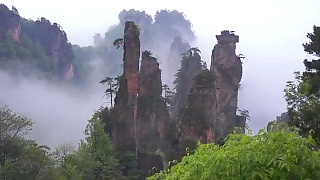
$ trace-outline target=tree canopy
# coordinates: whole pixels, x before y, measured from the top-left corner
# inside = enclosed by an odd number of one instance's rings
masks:
[[[312,136],[320,146],[320,103],[319,99],[320,95],[320,59],[310,61],[304,60],[304,64],[307,70],[301,74],[300,72],[295,72],[295,81],[288,81],[285,90],[285,98],[287,102],[287,106],[289,115],[289,125],[291,125],[299,128],[301,135],[306,136],[311,131]],[[314,26],[313,29],[313,33],[308,33],[307,36],[310,40],[310,42],[303,44],[304,50],[308,53],[318,57],[320,56],[320,27]]]

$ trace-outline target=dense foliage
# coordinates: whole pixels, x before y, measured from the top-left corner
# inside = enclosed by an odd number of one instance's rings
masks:
[[[299,72],[295,72],[295,81],[288,81],[286,86],[285,93],[285,97],[288,105],[289,119],[289,125],[295,126],[299,128],[301,135],[306,136],[311,130],[312,136],[316,141],[320,145],[320,103],[319,99],[320,95],[320,65],[319,67],[320,61],[319,59],[317,60],[313,60],[310,62],[304,59],[304,64],[307,70],[302,74]],[[303,44],[305,51],[317,57],[320,57],[320,27],[314,26],[313,33],[308,33],[307,37],[310,39],[310,42]]]
[[[54,180],[59,179],[54,174],[55,169],[53,160],[49,157],[48,152],[49,148],[46,146],[42,146],[31,140],[24,139],[24,135],[30,133],[32,126],[33,122],[29,119],[25,117],[17,115],[6,106],[0,108],[0,179],[24,179],[28,180],[35,179],[50,179]]]
[[[179,179],[186,180],[201,179],[205,180],[218,179],[233,179],[231,180],[244,179],[314,179],[320,176],[320,153],[312,150],[314,143],[311,138],[303,138],[294,132],[288,133],[283,131],[271,132],[266,132],[262,130],[258,134],[253,136],[242,134],[232,134],[228,136],[224,145],[220,146],[213,144],[201,144],[193,154],[187,154],[180,163],[172,167],[168,170],[148,178],[148,180],[157,179]]]
[[[71,144],[65,143],[62,144],[52,151],[49,147],[42,145],[38,145],[35,141],[31,140],[25,139],[24,135],[30,133],[33,123],[30,119],[18,115],[6,106],[0,109],[0,179],[30,180],[38,179],[53,180],[61,180],[72,179],[76,180],[95,179],[99,180],[110,179],[122,179],[121,169],[117,160],[115,150],[108,136],[104,130],[104,124],[99,118],[99,112],[95,113],[87,126],[85,131],[86,139],[80,143],[77,149]]]

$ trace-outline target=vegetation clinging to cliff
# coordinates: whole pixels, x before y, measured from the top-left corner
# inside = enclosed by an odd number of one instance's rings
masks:
[[[73,62],[74,57],[71,44],[68,40],[66,34],[57,23],[52,23],[43,17],[35,21],[29,19],[25,19],[20,16],[16,8],[13,6],[11,11],[4,4],[0,4],[0,12],[1,16],[0,25],[0,39],[3,39],[0,43],[0,64],[2,69],[8,70],[12,70],[16,73],[20,72],[24,75],[33,75],[38,77],[51,78],[61,80],[64,74],[67,70],[67,66]],[[78,65],[74,68],[77,69]]]

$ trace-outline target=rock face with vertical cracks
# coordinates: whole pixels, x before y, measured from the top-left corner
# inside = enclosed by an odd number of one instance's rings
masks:
[[[240,59],[235,53],[236,45],[239,41],[239,36],[233,34],[228,31],[222,31],[221,34],[216,36],[218,43],[214,48],[212,52],[211,62],[211,66],[210,70],[214,73],[215,85],[215,100],[213,104],[212,110],[213,114],[212,114],[214,125],[213,123],[214,129],[212,135],[214,138],[224,137],[232,132],[236,119],[237,103],[239,84],[241,80],[242,76],[242,64]]]
[[[136,109],[138,91],[139,77],[139,70],[140,48],[139,30],[133,21],[128,21],[125,23],[124,36],[124,40],[123,49],[124,47],[123,58],[124,63],[123,68],[123,74],[120,79],[120,83],[118,91],[115,98],[115,115],[118,119],[113,128],[111,134],[113,143],[117,146],[124,146],[124,148],[130,148],[127,150],[135,150],[135,139],[136,113],[137,107]]]
[[[128,20],[125,24],[124,35],[124,55],[123,53],[124,59],[124,76],[127,83],[128,96],[128,100],[127,104],[132,106],[135,105],[136,98],[138,93],[139,71],[140,48],[140,41],[139,36],[140,34],[138,29],[134,22]]]
[[[218,43],[214,48],[212,52],[211,66],[210,70],[203,70],[194,77],[193,82],[193,86],[188,97],[185,109],[182,110],[180,123],[181,142],[188,146],[195,143],[198,138],[204,143],[217,142],[219,138],[224,138],[233,131],[235,127],[240,127],[244,129],[245,125],[245,118],[236,115],[237,107],[238,88],[242,75],[242,64],[239,57],[235,55],[236,44],[239,40],[239,37],[226,31],[222,31],[221,35],[217,35]]]
[[[174,76],[181,65],[181,59],[182,61],[181,54],[184,53],[191,47],[189,43],[180,36],[176,36],[171,44],[169,54],[166,62],[167,66],[167,73],[164,74],[164,78],[169,86],[170,88],[172,85]]]
[[[181,116],[178,121],[181,122],[180,128],[181,134],[181,140],[183,149],[186,147],[193,147],[196,141],[200,139],[203,143],[207,143],[212,141],[212,135],[214,122],[212,122],[213,118],[212,119],[213,103],[215,100],[214,75],[212,71],[204,70],[199,73],[193,78],[193,87],[188,95],[186,104],[185,108],[181,112]]]
[[[139,30],[133,21],[126,21],[124,32],[123,74],[120,78],[120,83],[119,88],[116,94],[115,102],[115,106],[112,110],[111,116],[109,120],[112,126],[109,130],[111,135],[111,139],[120,153],[129,152],[135,152],[138,164],[138,168],[142,173],[142,177],[148,176],[151,169],[155,166],[158,170],[162,169],[162,161],[155,153],[159,148],[162,152],[167,145],[166,138],[166,129],[169,119],[169,113],[165,102],[162,97],[162,90],[161,71],[159,68],[159,64],[149,51],[144,51],[142,54],[141,66],[139,71],[140,47]]]
[[[137,131],[139,132],[138,137],[139,141],[138,148],[154,152],[159,148],[161,148],[160,144],[165,141],[165,128],[169,119],[169,116],[166,105],[162,97],[162,89],[161,72],[159,68],[159,64],[155,57],[150,56],[148,52],[142,52],[142,58],[140,74],[139,94],[138,101],[138,126]]]
[[[137,132],[136,136],[137,140],[137,147],[140,153],[139,164],[144,171],[152,169],[154,166],[158,169],[163,169],[162,164],[159,156],[157,156],[154,154],[158,149],[165,152],[167,150],[168,142],[167,134],[166,132],[169,121],[169,113],[165,102],[161,95],[162,95],[162,89],[161,72],[159,68],[159,64],[155,57],[151,56],[147,50],[142,53],[142,57],[140,73],[140,79],[138,100],[137,117]]]

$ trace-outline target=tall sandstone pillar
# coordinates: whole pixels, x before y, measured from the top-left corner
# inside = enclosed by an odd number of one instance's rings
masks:
[[[224,137],[231,133],[234,128],[235,122],[238,119],[236,115],[237,107],[237,103],[239,84],[241,80],[242,76],[242,64],[240,58],[235,54],[236,45],[239,41],[239,36],[233,34],[228,31],[222,31],[221,34],[216,36],[218,43],[214,47],[212,53],[210,70],[214,72],[215,96],[215,100],[212,107],[212,116],[214,124],[213,123],[214,131],[213,129],[214,134],[213,135],[215,138]]]
[[[135,149],[136,142],[134,141],[135,139],[136,113],[138,88],[139,80],[139,70],[140,48],[140,40],[139,38],[140,34],[138,29],[136,25],[133,21],[126,21],[125,23],[124,36],[123,41],[124,39],[123,49],[124,47],[123,58],[123,74],[120,80],[119,88],[116,94],[115,101],[115,107],[114,107],[117,117],[118,125],[113,127],[112,133],[112,142],[117,146],[130,146],[131,149]]]
[[[236,115],[237,107],[238,90],[240,81],[242,77],[242,64],[240,58],[235,54],[236,44],[239,40],[239,37],[226,31],[222,31],[221,34],[216,36],[218,42],[213,49],[210,70],[202,70],[193,77],[193,85],[187,98],[186,105],[182,110],[179,120],[180,133],[181,133],[180,140],[183,144],[187,143],[191,143],[195,144],[197,139],[200,139],[202,142],[207,143],[217,142],[220,138],[224,138],[233,131],[235,127],[245,128],[245,123],[246,119],[244,117]]]
[[[125,25],[124,34],[124,76],[127,82],[128,100],[128,105],[135,105],[135,100],[137,96],[138,92],[139,76],[139,70],[140,48],[140,41],[139,36],[140,34],[138,29],[136,25],[133,21],[126,21]]]

